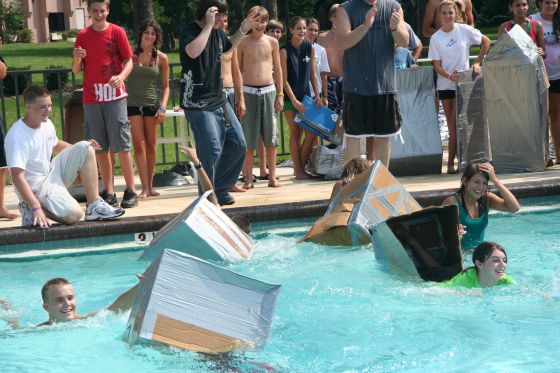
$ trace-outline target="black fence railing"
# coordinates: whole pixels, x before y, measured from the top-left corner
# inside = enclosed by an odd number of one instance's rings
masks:
[[[22,93],[25,88],[32,84],[41,84],[46,87],[52,92],[53,104],[53,110],[52,119],[55,126],[60,128],[59,134],[64,138],[66,122],[67,103],[71,98],[72,92],[79,88],[76,76],[69,68],[55,69],[9,70],[4,81],[0,80],[1,122],[5,133],[12,124],[23,116],[25,110]],[[175,164],[181,161],[178,144],[162,143],[158,145],[158,158],[157,165],[161,166]],[[179,63],[171,63],[170,68],[170,97],[167,107],[175,107],[179,105],[179,88],[181,67]],[[160,127],[159,137],[178,137],[180,132],[179,125],[179,117],[166,118],[166,122],[172,122],[172,126],[165,125]],[[280,143],[277,155],[284,156],[289,155],[288,137],[284,134],[285,127],[283,115],[279,115],[279,130]],[[185,128],[188,136],[189,128]]]

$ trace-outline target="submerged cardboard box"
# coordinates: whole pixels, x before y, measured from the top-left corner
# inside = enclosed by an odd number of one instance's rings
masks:
[[[374,250],[377,261],[387,264],[390,270],[395,273],[408,278],[420,278],[427,281],[446,281],[462,271],[462,256],[458,228],[458,214],[457,205],[438,207],[432,207],[419,211],[389,219],[373,228],[372,237]],[[440,269],[431,268],[419,252],[414,250],[412,239],[426,251],[441,267]],[[403,230],[407,233],[402,234]]]
[[[370,168],[356,177],[348,184],[340,189],[332,201],[325,215],[318,220],[303,239],[304,240],[326,245],[341,246],[351,246],[368,244],[371,240],[369,231],[376,225],[392,217],[421,210],[421,206],[416,201],[380,161],[376,161]]]
[[[196,200],[186,209],[157,232],[155,237],[144,251],[141,259],[152,260],[158,256],[165,248],[181,251],[205,260],[218,260],[231,261],[245,259],[249,259],[253,252],[255,245],[251,238],[236,225],[221,209],[207,200],[208,192]]]
[[[237,274],[229,270],[177,251],[165,249],[146,271],[140,285],[128,322],[125,338],[129,344],[151,341],[199,352],[216,353],[258,348],[267,342],[280,285],[270,284]]]

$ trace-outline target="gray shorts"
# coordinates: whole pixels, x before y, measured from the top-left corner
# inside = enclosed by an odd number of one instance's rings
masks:
[[[262,136],[264,143],[266,147],[274,147],[278,145],[277,114],[275,110],[276,90],[274,85],[258,88],[244,86],[244,94],[246,109],[246,115],[241,119],[241,123],[247,145],[247,148],[254,149],[258,147],[259,136]]]
[[[87,140],[94,139],[98,142],[102,149],[101,151],[107,151],[116,152],[129,151],[131,147],[131,135],[130,124],[127,114],[127,102],[125,98],[120,100],[95,104],[84,104],[85,136]]]
[[[51,162],[51,169],[47,176],[34,193],[44,209],[48,211],[53,215],[60,218],[67,216],[70,211],[79,206],[78,202],[72,197],[67,188],[73,183],[81,169],[85,161],[89,151],[90,141],[81,141],[61,151]]]

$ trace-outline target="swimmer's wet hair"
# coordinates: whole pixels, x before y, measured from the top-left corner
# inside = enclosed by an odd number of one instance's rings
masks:
[[[251,234],[250,233],[252,229],[250,222],[247,218],[244,217],[239,215],[231,216],[231,220],[243,231],[247,234]]]
[[[370,165],[369,161],[360,157],[355,157],[346,163],[342,171],[339,179],[342,180],[342,184],[345,185],[349,183],[354,178],[363,172],[367,170]]]
[[[48,280],[43,286],[41,290],[41,294],[43,302],[47,302],[47,294],[48,290],[51,286],[62,285],[71,285],[69,281],[64,278],[55,278]]]
[[[507,255],[504,248],[500,245],[496,243],[488,241],[486,241],[479,244],[474,250],[472,258],[472,261],[476,269],[476,261],[482,263],[486,262],[491,255],[494,250],[501,251],[504,255],[507,263]]]

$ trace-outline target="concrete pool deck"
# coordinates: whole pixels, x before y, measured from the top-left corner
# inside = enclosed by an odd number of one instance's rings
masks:
[[[6,245],[102,235],[155,231],[177,214],[184,210],[198,195],[196,185],[187,185],[156,188],[162,195],[141,200],[136,208],[128,209],[123,217],[115,221],[101,222],[81,222],[72,226],[55,226],[47,230],[20,227],[21,219],[10,220],[0,220],[0,245]],[[328,201],[334,181],[315,180],[297,181],[292,175],[292,168],[278,168],[278,174],[283,187],[279,188],[269,188],[266,181],[257,181],[255,188],[243,193],[232,193],[237,201],[234,205],[225,207],[226,214],[243,214],[252,221],[282,219],[321,215],[328,205]],[[527,197],[556,194],[560,194],[560,165],[556,165],[541,172],[510,174],[499,174],[498,177],[519,197]],[[424,206],[438,203],[447,195],[459,187],[459,175],[442,174],[400,177],[398,179],[415,198]],[[8,209],[19,213],[17,206],[18,201],[11,184],[6,189],[5,203]],[[124,178],[115,177],[115,189],[120,200],[124,187]],[[258,168],[253,172],[258,175]],[[141,184],[137,178],[137,186]]]

